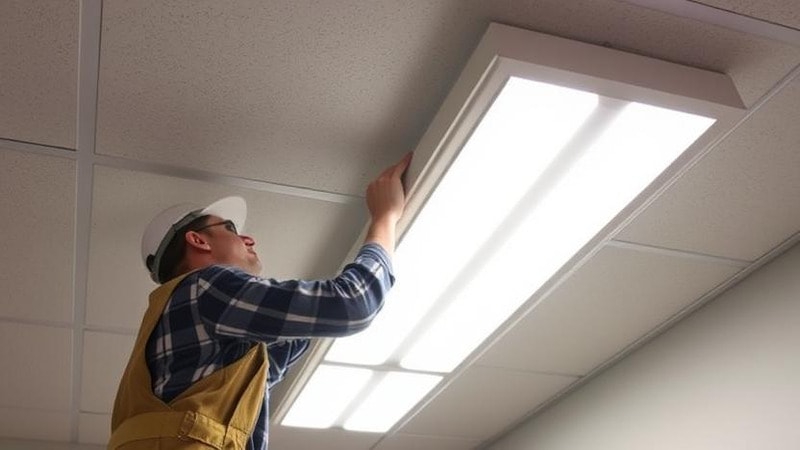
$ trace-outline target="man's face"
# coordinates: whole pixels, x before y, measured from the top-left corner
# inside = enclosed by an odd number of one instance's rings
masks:
[[[211,248],[211,253],[216,263],[236,266],[253,275],[259,275],[262,269],[262,265],[254,249],[255,241],[249,236],[236,234],[236,230],[230,225],[225,223],[225,219],[215,216],[209,216],[206,221],[206,228],[201,231]]]

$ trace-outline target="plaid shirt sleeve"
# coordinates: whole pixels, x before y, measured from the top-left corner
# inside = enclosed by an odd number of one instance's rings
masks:
[[[353,334],[366,328],[381,308],[387,292],[395,281],[390,260],[383,248],[376,244],[366,244],[360,250],[353,263],[346,266],[340,275],[333,279],[312,281],[299,280],[279,281],[252,276],[234,267],[214,265],[202,270],[196,284],[199,311],[203,322],[210,332],[222,336],[270,342],[275,340],[316,337],[335,337]]]
[[[308,339],[294,339],[290,340],[281,340],[273,342],[267,344],[267,355],[269,359],[269,365],[268,388],[270,389],[281,381],[286,375],[290,367],[296,363],[309,347],[310,343]]]

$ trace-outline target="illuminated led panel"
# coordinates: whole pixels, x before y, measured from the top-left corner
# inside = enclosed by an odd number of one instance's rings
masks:
[[[414,343],[400,363],[402,367],[420,370],[450,372],[565,263],[607,224],[713,123],[713,119],[636,103],[613,102],[607,113],[609,124],[598,137],[583,148],[572,149],[572,157],[567,157],[549,176],[553,182],[530,191],[520,204],[514,216],[506,222],[505,233],[495,236],[495,246],[486,260],[472,262],[478,266],[476,274],[450,294],[451,303]],[[490,184],[495,180],[484,178],[483,182]],[[535,140],[528,144],[535,147]]]
[[[442,377],[433,375],[396,372],[388,372],[384,377],[353,414],[344,422],[344,428],[352,431],[375,432],[386,432],[431,390],[441,381]]]
[[[333,425],[343,411],[364,387],[373,375],[373,371],[366,369],[321,365],[316,370],[284,419],[281,424],[285,426],[313,428],[327,428]]]
[[[745,116],[746,110],[729,76],[498,24],[491,24],[415,150],[415,157],[407,175],[411,189],[406,213],[399,224],[404,233],[393,260],[398,281],[387,297],[384,308],[366,331],[318,347],[325,370],[346,370],[329,363],[363,366],[361,378],[341,373],[326,380],[294,385],[274,416],[279,420],[288,409],[285,423],[300,426],[343,426],[349,430],[383,432],[388,430],[456,368],[506,320],[530,300],[573,258],[589,255],[593,248],[586,245],[625,220],[620,214],[627,207],[636,207],[659,186],[650,184],[683,154],[681,164],[698,156]],[[673,176],[681,169],[677,163],[662,179]]]
[[[570,139],[596,110],[599,98],[595,94],[511,76],[433,193],[396,251],[394,263],[398,280],[386,300],[384,309],[366,331],[350,337],[337,339],[326,355],[325,360],[370,365],[385,363],[413,328],[441,295],[482,243],[489,239],[503,220]]]

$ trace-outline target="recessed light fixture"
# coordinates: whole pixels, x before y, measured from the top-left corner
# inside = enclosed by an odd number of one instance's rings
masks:
[[[592,243],[639,199],[648,196],[674,172],[687,163],[742,115],[742,103],[728,76],[550,36],[492,24],[416,150],[411,175],[413,187],[402,226],[404,236],[396,251],[397,282],[379,316],[365,332],[320,346],[310,360],[312,365],[324,360],[307,384],[297,383],[278,412],[285,411],[297,396],[283,423],[303,426],[298,411],[313,403],[331,405],[316,390],[315,378],[332,363],[378,370],[379,375],[369,376],[363,389],[350,390],[364,398],[340,400],[350,407],[331,424],[353,430],[386,432],[446,376],[462,364],[501,325],[536,297],[536,293],[568,263],[591,249]],[[309,419],[308,423],[332,423],[327,419]]]

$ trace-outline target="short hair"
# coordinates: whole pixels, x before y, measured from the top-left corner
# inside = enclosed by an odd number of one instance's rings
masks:
[[[204,226],[209,215],[198,217],[176,231],[174,236],[167,246],[162,256],[158,276],[159,282],[164,282],[177,276],[177,271],[183,261],[186,254],[186,245],[185,234],[190,231],[193,231]]]

